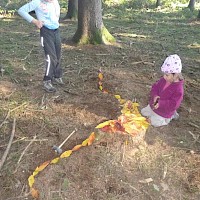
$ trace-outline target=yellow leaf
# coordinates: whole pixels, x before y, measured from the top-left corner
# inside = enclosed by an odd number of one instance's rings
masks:
[[[72,150],[67,150],[69,151],[65,151],[65,152],[61,154],[60,158],[65,158],[70,156],[72,152]]]
[[[82,142],[82,146],[87,146],[88,142],[88,139],[87,139]]]
[[[141,121],[145,121],[147,119],[144,117],[134,117],[133,120]]]
[[[31,175],[30,177],[29,175],[28,181],[30,189],[31,187],[32,189],[32,185],[33,185],[35,180],[33,175]]]
[[[114,95],[116,99],[121,99],[121,96],[119,95]]]
[[[96,133],[92,132],[88,139],[88,146],[90,146],[93,142],[95,139],[95,134]]]
[[[99,129],[105,127],[103,126],[111,125],[109,124],[115,120],[109,120],[107,121],[106,121],[102,123],[101,123],[95,127],[95,128]]]
[[[118,100],[120,104],[123,104],[127,101],[124,99],[118,99]]]
[[[56,164],[60,159],[60,157],[58,157],[56,158],[52,160],[51,159],[51,164]]]
[[[104,74],[100,73],[98,75],[99,80],[102,80],[103,79],[103,75]]]
[[[81,145],[77,145],[73,147],[72,151],[77,151],[78,150],[83,146]]]
[[[39,193],[36,189],[32,188],[31,187],[31,191],[30,191],[33,198],[38,199],[39,197]]]
[[[35,176],[40,172],[36,170],[33,172],[33,176]]]
[[[103,88],[100,84],[99,88],[102,92]]]

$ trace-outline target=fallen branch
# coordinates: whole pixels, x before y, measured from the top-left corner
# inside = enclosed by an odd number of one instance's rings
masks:
[[[12,142],[12,144],[13,144],[20,141],[25,140],[27,138],[25,137],[18,139]],[[1,145],[0,148],[7,146],[6,143],[5,145]],[[26,141],[27,141],[28,140],[26,140]]]
[[[26,60],[28,57],[28,55],[29,57],[34,48],[34,45],[32,48],[26,56],[22,59],[20,60],[22,61]]]
[[[9,110],[6,116],[3,121],[0,125],[0,129],[6,122],[6,121],[10,115],[10,110]]]
[[[188,124],[194,127],[199,129],[200,127],[192,122],[188,122]]]
[[[19,159],[18,158],[17,166],[14,172],[15,173],[16,173],[19,166],[19,164],[22,158],[29,147],[35,140],[37,136],[35,135],[28,145],[26,147],[22,153]]]
[[[14,118],[13,121],[13,123],[11,135],[8,145],[5,152],[4,153],[0,163],[0,170],[1,172],[1,168],[2,168],[5,161],[9,152],[14,136],[15,132],[16,120],[16,118]]]

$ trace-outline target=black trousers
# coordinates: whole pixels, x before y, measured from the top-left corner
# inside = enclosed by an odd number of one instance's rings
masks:
[[[48,80],[52,80],[54,78],[58,78],[62,77],[62,71],[60,63],[61,63],[61,42],[60,33],[59,29],[52,30],[47,28],[43,26],[40,30],[41,43],[43,47],[45,53],[46,61],[46,68],[44,77],[44,81]]]

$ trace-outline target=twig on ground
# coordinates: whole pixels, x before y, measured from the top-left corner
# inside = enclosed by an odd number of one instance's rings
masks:
[[[7,119],[9,118],[10,114],[10,110],[9,110],[6,116],[3,121],[0,125],[0,128],[5,124]]]
[[[146,65],[150,65],[154,66],[156,64],[149,62],[143,61],[139,61],[137,62],[133,62],[130,64],[134,65],[141,64],[139,63]]]
[[[13,121],[13,123],[11,135],[8,145],[5,152],[4,153],[0,163],[0,171],[1,169],[2,168],[5,161],[9,152],[14,136],[15,132],[16,120],[16,118],[14,118]]]
[[[188,124],[194,127],[199,129],[200,127],[192,122],[188,122]]]
[[[196,135],[190,131],[188,131],[191,136],[193,137],[194,141],[195,144],[197,142],[200,143],[198,140],[200,135]]]
[[[16,173],[19,166],[19,164],[22,158],[29,147],[35,140],[37,136],[35,135],[28,145],[26,147],[22,153],[19,159],[18,158],[17,166],[14,172],[15,173]]]
[[[23,140],[28,141],[24,139],[26,139],[26,137],[25,137],[18,139],[12,142],[13,145],[15,143]],[[1,145],[0,148],[7,146],[8,145]]]
[[[6,116],[1,124],[0,123],[0,128],[5,124],[7,119],[9,118],[10,114],[10,113],[19,108],[27,104],[26,103],[25,101],[24,103],[16,107],[11,110],[9,110]]]
[[[28,55],[29,57],[34,48],[34,46],[32,46],[32,48],[26,56],[22,59],[20,60],[22,61],[26,60],[28,57]]]
[[[135,191],[141,194],[142,192],[134,187],[130,184],[121,180],[122,183],[127,185]]]

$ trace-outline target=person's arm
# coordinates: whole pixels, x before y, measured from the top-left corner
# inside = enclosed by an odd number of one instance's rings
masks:
[[[160,107],[161,109],[161,107],[165,110],[169,112],[169,111],[173,111],[179,108],[180,105],[182,101],[183,97],[183,91],[177,91],[172,97],[170,100],[165,100],[159,99],[158,103],[158,107]]]
[[[151,89],[150,96],[151,99],[153,100],[154,104],[158,101],[160,97],[159,94],[160,88],[162,83],[162,79],[159,80],[155,83],[153,85]]]
[[[19,7],[18,13],[20,16],[30,23],[36,24],[35,25],[39,28],[41,28],[43,26],[43,22],[40,21],[36,19],[29,14],[29,12],[34,11],[39,5],[40,1],[38,0],[34,0],[24,5],[20,8]]]

